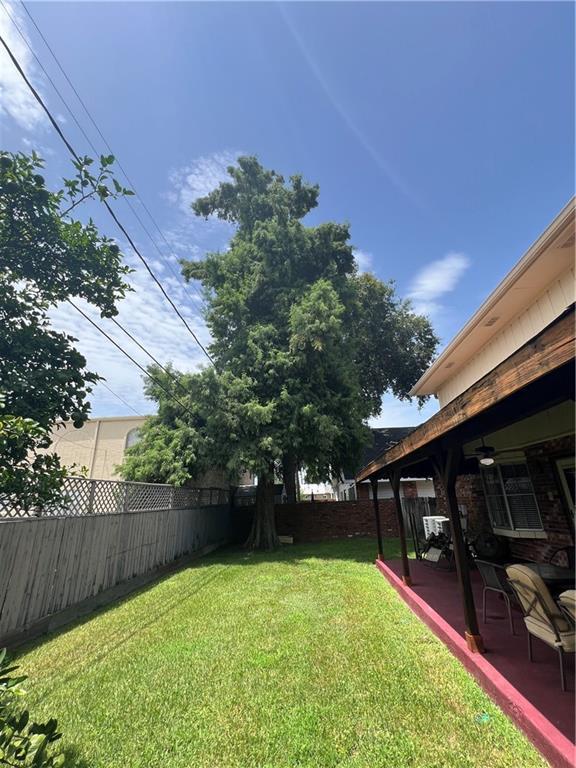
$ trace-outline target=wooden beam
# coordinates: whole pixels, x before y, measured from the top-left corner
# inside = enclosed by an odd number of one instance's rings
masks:
[[[492,407],[506,398],[574,359],[575,328],[573,306],[568,311],[476,383],[449,403],[440,411],[411,433],[402,441],[362,469],[356,479],[360,481],[404,458],[462,424]]]
[[[401,478],[399,471],[393,471],[389,473],[389,478],[394,495],[401,550],[402,574],[402,579],[405,585],[412,586],[412,582],[410,574],[407,552],[407,548],[404,521],[400,492]]]
[[[384,559],[382,535],[381,526],[379,505],[378,496],[378,482],[377,478],[372,478],[371,483],[373,495],[373,502],[375,518],[376,529],[378,549],[377,560],[383,561]]]
[[[464,616],[465,628],[465,638],[469,649],[474,652],[484,653],[483,641],[479,630],[469,571],[468,558],[455,489],[455,485],[461,460],[461,445],[453,444],[444,453],[437,452],[432,458],[438,480],[443,487],[445,492],[452,533],[451,537]]]

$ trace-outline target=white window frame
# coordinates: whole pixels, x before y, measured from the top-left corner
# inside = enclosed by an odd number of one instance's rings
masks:
[[[141,427],[133,427],[126,433],[125,440],[125,444],[124,449],[126,450],[136,444],[141,438]],[[137,433],[136,438],[133,443],[129,445],[130,438],[135,434],[133,433]]]
[[[491,470],[497,469],[500,483],[500,489],[509,523],[510,527],[506,528],[500,527],[494,524],[488,498],[491,495],[487,493],[484,477],[485,470],[481,468],[481,476],[490,524],[494,533],[498,535],[510,538],[541,539],[547,538],[547,535],[542,525],[542,520],[537,498],[533,486],[528,466],[526,461],[522,459],[511,459],[507,461],[499,461],[490,467]],[[526,474],[530,483],[530,488],[533,497],[541,528],[519,528],[514,526],[513,518],[510,509],[508,497],[505,491],[504,484],[501,471],[501,467],[505,465],[517,465],[522,463],[526,468]]]
[[[557,471],[559,476],[565,500],[569,508],[574,512],[576,511],[574,502],[564,471],[565,468],[575,468],[575,457],[570,456],[557,459],[556,464]]]

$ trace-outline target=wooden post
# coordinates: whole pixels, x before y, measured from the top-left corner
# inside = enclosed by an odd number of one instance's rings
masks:
[[[373,496],[373,501],[375,517],[378,551],[377,560],[384,560],[382,535],[381,526],[378,496],[378,479],[373,477],[374,478],[370,478]]]
[[[455,489],[456,478],[457,478],[461,447],[453,445],[444,453],[438,453],[432,459],[437,476],[444,489],[446,495],[448,514],[450,519],[454,552],[457,574],[462,600],[465,624],[465,638],[469,649],[474,652],[484,653],[483,641],[479,630],[471,583],[467,556]]]
[[[412,582],[409,569],[404,521],[400,492],[400,484],[401,478],[399,470],[393,470],[388,473],[394,496],[401,549],[402,573],[402,579],[405,585],[412,586]]]

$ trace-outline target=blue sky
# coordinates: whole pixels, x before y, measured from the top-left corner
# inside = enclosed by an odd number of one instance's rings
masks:
[[[193,286],[185,290],[178,276],[176,256],[197,256],[224,245],[231,232],[224,224],[194,220],[188,202],[216,184],[239,152],[256,154],[264,164],[288,175],[298,171],[321,188],[320,205],[309,221],[348,220],[362,267],[396,283],[398,292],[428,314],[446,344],[574,192],[574,6],[570,3],[330,3],[33,3],[28,7],[170,243],[162,259],[123,202],[117,207],[126,225],[179,306],[206,341]],[[121,308],[120,318],[154,353],[184,368],[199,366],[202,355],[139,267],[133,276],[135,290]],[[1,146],[12,149],[37,148],[47,159],[47,177],[55,180],[69,171],[65,150],[31,101],[5,58],[0,59]],[[75,334],[91,368],[106,376],[108,386],[141,414],[152,408],[143,398],[139,372],[72,311],[60,308],[54,312],[54,324]],[[0,28],[79,152],[91,152],[85,140],[1,8]],[[14,3],[8,7],[96,146],[104,147],[22,9]],[[432,401],[420,412],[387,396],[378,425],[417,424],[437,409]],[[101,385],[92,397],[94,415],[130,414],[130,410]],[[98,212],[94,213],[104,233],[117,237],[113,223]],[[144,364],[146,358],[115,330],[110,332]]]

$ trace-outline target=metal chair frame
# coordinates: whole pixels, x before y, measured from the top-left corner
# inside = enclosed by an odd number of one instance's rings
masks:
[[[540,608],[550,623],[556,637],[555,645],[559,658],[561,685],[562,692],[566,692],[566,685],[564,663],[564,652],[561,635],[556,623],[556,618],[549,611],[542,599],[540,594],[532,587],[524,583],[512,579],[508,579],[517,596],[517,598],[525,618],[529,616],[531,610],[538,604]],[[526,612],[519,594],[519,588],[529,591],[532,595],[533,599]],[[527,626],[528,644],[528,657],[530,662],[533,662],[532,643],[532,635]],[[563,611],[559,609],[563,618],[567,618]],[[574,626],[572,621],[568,620],[568,623]],[[542,641],[547,645],[546,641]]]
[[[483,589],[483,623],[487,623],[486,606],[487,593],[490,591],[498,594],[502,596],[506,604],[510,627],[511,634],[516,635],[515,630],[512,611],[512,604],[510,598],[511,595],[515,601],[517,596],[511,589],[507,590],[506,585],[508,581],[506,575],[504,566],[488,561],[483,560],[476,558],[474,561],[481,575],[484,584]],[[498,585],[487,583],[487,578],[483,570],[486,566],[490,568],[494,571],[494,578]],[[503,571],[503,580],[499,576],[499,571]]]

